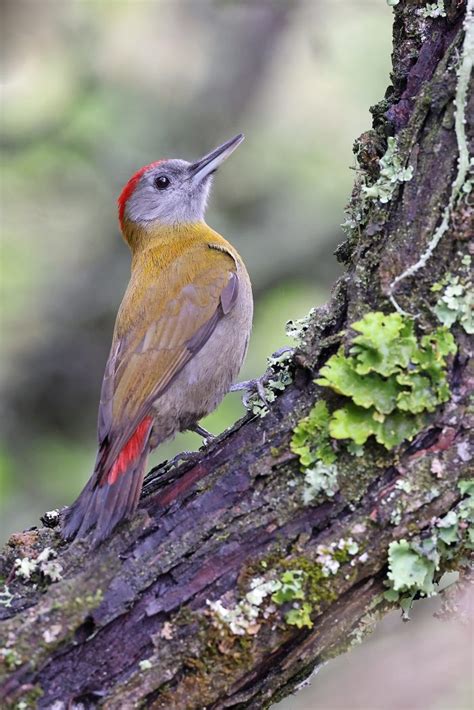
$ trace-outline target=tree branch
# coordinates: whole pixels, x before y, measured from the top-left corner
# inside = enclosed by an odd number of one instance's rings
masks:
[[[427,594],[444,569],[459,567],[469,548],[467,494],[472,452],[468,437],[469,357],[472,353],[463,301],[473,221],[466,182],[455,201],[450,201],[460,150],[455,129],[455,111],[463,113],[467,144],[472,146],[474,105],[471,77],[465,105],[454,107],[460,62],[465,60],[463,19],[467,28],[465,3],[445,2],[447,17],[424,17],[413,1],[395,5],[393,85],[385,100],[373,108],[374,127],[356,142],[359,169],[348,211],[348,238],[338,251],[348,270],[335,286],[330,303],[314,311],[302,327],[299,345],[289,364],[273,363],[267,386],[275,397],[264,417],[250,413],[210,445],[196,461],[152,471],[146,481],[140,512],[94,552],[84,542],[66,546],[57,532],[57,516],[44,517],[45,526],[12,536],[0,559],[5,585],[0,598],[2,674],[0,688],[6,706],[62,708],[81,702],[85,707],[222,708],[262,708],[289,693],[322,661],[351,647],[396,600],[407,608],[415,595]],[[337,436],[336,420],[360,410],[361,390],[349,392],[330,380],[335,355],[354,375],[354,322],[374,312],[394,315],[390,297],[395,280],[425,253],[448,207],[448,226],[429,261],[398,284],[394,295],[404,310],[417,315],[416,323],[394,314],[414,334],[397,338],[400,348],[409,339],[419,358],[402,367],[398,360],[374,391],[366,390],[374,371],[356,379],[366,397],[380,396],[387,383],[413,382],[414,363],[435,353],[408,410],[397,409],[398,424],[412,427],[399,443],[386,442],[397,433],[381,426],[390,419],[375,405],[361,405],[378,433],[362,443]],[[440,342],[439,319],[451,326],[457,353],[441,355]],[[388,335],[378,350],[365,350],[365,357],[395,357]],[[428,396],[430,377],[437,382],[438,406],[420,405]],[[308,466],[294,437],[305,421],[304,446],[313,463]],[[325,402],[325,415],[316,424],[315,402]],[[265,413],[264,404],[253,401],[253,410]],[[279,390],[281,378],[292,383]]]

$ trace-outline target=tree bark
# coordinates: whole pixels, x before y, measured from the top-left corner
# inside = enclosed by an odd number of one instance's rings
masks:
[[[0,690],[3,707],[187,708],[263,708],[288,694],[324,660],[349,648],[377,616],[393,606],[386,598],[388,545],[403,538],[416,544],[431,534],[436,520],[457,508],[463,495],[457,483],[469,476],[472,451],[468,437],[469,361],[473,346],[460,322],[451,326],[458,352],[448,360],[449,401],[436,408],[415,438],[387,451],[369,438],[360,458],[349,454],[340,442],[331,441],[337,456],[337,491],[304,504],[300,463],[289,446],[295,427],[319,399],[336,404],[339,396],[313,383],[321,368],[342,344],[347,350],[355,334],[349,326],[369,312],[402,309],[416,316],[417,333],[429,333],[440,324],[432,311],[440,294],[431,288],[448,274],[460,277],[472,234],[473,214],[466,186],[466,140],[472,149],[474,105],[466,35],[474,3],[445,1],[446,16],[424,17],[424,4],[401,0],[394,8],[393,80],[384,100],[372,109],[375,126],[355,142],[359,168],[349,208],[349,236],[337,254],[348,266],[327,305],[312,312],[290,366],[292,380],[270,405],[265,417],[250,413],[208,446],[196,459],[167,470],[159,467],[148,475],[138,515],[94,551],[84,542],[67,546],[61,539],[53,516],[45,519],[45,526],[12,536],[0,556],[0,571],[6,586],[0,589]],[[315,583],[308,612],[312,623],[299,628],[284,620],[291,605],[263,604],[264,613],[240,635],[207,603],[221,601],[224,608],[235,609],[258,579],[280,579],[285,570],[320,570],[321,549],[352,539],[360,552],[340,557],[338,569]],[[369,198],[364,186],[377,185],[388,136],[395,136],[401,166],[412,166],[412,179],[396,182],[387,202]],[[62,568],[58,582],[32,569],[30,579],[15,560],[34,560],[48,546]],[[467,550],[460,542],[455,556],[441,561],[437,575],[458,563]],[[468,83],[467,102],[462,96]]]

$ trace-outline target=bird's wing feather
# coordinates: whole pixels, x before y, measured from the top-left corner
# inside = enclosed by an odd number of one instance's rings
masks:
[[[105,370],[99,412],[99,446],[103,448],[100,467],[104,475],[143,418],[149,414],[154,402],[167,388],[182,369],[202,347],[211,335],[219,320],[233,308],[238,294],[238,277],[235,271],[235,264],[227,254],[216,254],[209,267],[195,269],[191,280],[164,302],[159,288],[153,285],[143,293],[140,311],[142,316],[122,337],[116,336]]]

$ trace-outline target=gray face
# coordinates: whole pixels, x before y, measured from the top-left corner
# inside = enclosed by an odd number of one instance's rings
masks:
[[[155,222],[169,225],[198,222],[203,220],[213,174],[222,163],[243,140],[243,135],[239,134],[193,164],[183,160],[175,159],[163,161],[146,169],[140,177],[125,205],[125,216],[133,222],[143,224]]]
[[[127,202],[125,209],[126,216],[132,221],[138,223],[158,222],[163,224],[186,223],[191,223],[203,220],[212,179],[211,174],[206,174],[195,180],[191,172],[191,164],[185,160],[173,159],[162,162],[145,172],[141,177],[133,193]]]

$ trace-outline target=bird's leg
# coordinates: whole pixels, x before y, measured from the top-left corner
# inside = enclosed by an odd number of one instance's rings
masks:
[[[203,438],[203,443],[205,446],[212,442],[216,437],[215,435],[209,432],[203,427],[197,423],[192,426],[189,430],[197,434]]]
[[[182,451],[169,460],[162,462],[155,470],[160,476],[181,464],[192,464],[198,461],[202,457],[202,453],[199,451]],[[212,441],[216,437],[199,425],[196,424],[188,429],[203,437],[204,445],[206,445]]]

